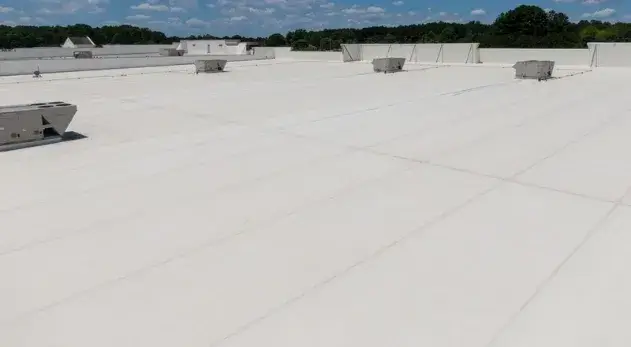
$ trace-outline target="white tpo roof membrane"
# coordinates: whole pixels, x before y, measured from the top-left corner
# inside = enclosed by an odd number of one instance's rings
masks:
[[[407,72],[386,75],[372,73],[369,63],[273,62],[228,63],[229,73],[193,75],[191,67],[44,75],[43,79],[16,77],[0,79],[0,104],[63,100],[80,107],[70,128],[88,138],[0,154],[0,347],[20,347],[327,346],[468,346],[472,347],[593,346],[629,346],[631,342],[631,206],[631,117],[627,91],[631,70],[557,71],[562,78],[545,82],[515,80],[511,68],[409,66]]]

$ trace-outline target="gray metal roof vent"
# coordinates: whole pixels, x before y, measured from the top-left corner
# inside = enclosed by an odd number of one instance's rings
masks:
[[[520,61],[514,64],[513,67],[515,70],[515,77],[519,79],[536,79],[540,81],[545,80],[552,78],[552,73],[554,68],[555,62],[553,61],[547,61],[530,60],[526,61]]]
[[[0,106],[0,151],[3,151],[52,143],[61,141],[64,134],[77,111],[77,106],[59,101],[58,102],[38,103],[20,105]]]
[[[377,58],[372,60],[373,68],[374,72],[381,72],[385,73],[402,71],[406,58]]]
[[[225,71],[224,70],[228,60],[211,59],[213,60],[196,60],[195,62],[196,74],[201,72],[208,73],[213,73]]]
[[[93,52],[91,51],[74,51],[73,54],[74,58],[77,59],[89,59],[93,58]]]

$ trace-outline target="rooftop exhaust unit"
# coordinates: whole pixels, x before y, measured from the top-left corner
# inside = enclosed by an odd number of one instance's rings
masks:
[[[214,60],[196,60],[195,62],[196,74],[201,72],[206,73],[213,73],[220,72],[224,71],[227,60],[212,59]]]
[[[372,61],[374,71],[377,72],[389,73],[402,71],[406,58],[377,58]]]
[[[555,62],[553,61],[546,61],[531,60],[527,61],[520,61],[514,64],[513,68],[515,69],[515,77],[519,79],[537,79],[538,81],[545,80],[552,78],[552,73],[554,68]]]
[[[61,141],[64,134],[77,111],[77,106],[59,101],[57,102],[37,103],[20,105],[0,106],[0,151],[3,151],[52,143]]]
[[[74,59],[89,59],[93,58],[93,52],[91,51],[77,51],[73,52]]]
[[[43,77],[41,75],[40,69],[38,64],[37,69],[37,71],[36,69],[33,73],[33,78],[39,78]]]

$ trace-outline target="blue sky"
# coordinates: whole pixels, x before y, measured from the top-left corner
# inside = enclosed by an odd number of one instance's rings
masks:
[[[168,34],[182,35],[208,33],[216,35],[230,35],[235,34],[262,36],[277,32],[285,33],[296,28],[314,29],[336,27],[359,27],[375,25],[397,25],[441,20],[445,21],[464,22],[471,20],[490,22],[500,13],[523,3],[516,0],[478,0],[474,1],[458,0],[445,1],[435,0],[236,0],[0,0],[0,23],[9,25],[26,24],[36,25],[45,24],[64,24],[84,23],[97,26],[107,24],[131,24],[160,30]],[[568,14],[572,20],[595,19],[614,21],[626,21],[631,13],[631,3],[627,0],[537,0],[529,3]]]

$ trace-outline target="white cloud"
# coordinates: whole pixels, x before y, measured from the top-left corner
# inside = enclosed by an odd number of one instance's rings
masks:
[[[410,16],[415,16],[416,14],[417,13],[413,11],[409,11],[407,14]]]
[[[447,16],[447,12],[439,12],[439,16],[443,17],[446,16]]]
[[[593,5],[600,4],[605,2],[605,0],[584,0],[583,3],[583,4],[588,5]]]
[[[146,20],[151,18],[150,16],[141,14],[136,15],[128,16],[125,18],[128,20]]]
[[[180,7],[189,9],[198,7],[198,1],[196,0],[169,0],[169,5],[173,7]]]
[[[400,0],[396,1],[395,0],[392,4],[396,6],[400,6],[404,4],[404,2]]]
[[[0,6],[0,13],[6,13],[13,12],[14,10],[14,8],[10,7],[6,7]]]
[[[276,9],[272,8],[266,8],[262,9],[258,8],[248,7],[247,10],[248,12],[256,14],[267,15],[272,14],[276,12]]]
[[[40,8],[35,12],[42,14],[50,15],[59,14],[73,14],[81,10],[91,13],[100,13],[105,11],[104,5],[108,4],[110,0],[37,0],[41,3],[48,5],[45,7]]]
[[[151,25],[162,26],[177,27],[181,27],[183,24],[180,18],[176,17],[168,17],[166,21],[164,20],[158,20],[150,21],[147,23]]]
[[[189,18],[185,23],[189,26],[197,26],[197,27],[201,26],[205,26],[209,24],[209,23],[200,19],[196,18]]]
[[[159,4],[142,3],[138,5],[131,6],[131,9],[136,10],[157,11],[169,11],[169,7],[165,5]]]
[[[230,20],[231,22],[247,20],[247,17],[245,16],[233,16],[235,17],[231,17]]]
[[[330,2],[329,3],[321,4],[320,6],[321,8],[330,9],[334,7],[335,5],[334,3]]]
[[[375,6],[371,6],[366,9],[367,14],[368,13],[382,13],[386,11],[383,8]]]
[[[366,8],[359,7],[358,5],[354,5],[349,8],[343,9],[341,11],[346,14],[359,14],[370,13],[374,14],[379,13],[384,13],[385,11],[383,8],[375,6],[370,6]]]
[[[471,11],[471,15],[476,16],[481,16],[486,14],[486,11],[483,9],[475,9]]]
[[[349,14],[363,13],[366,11],[357,5],[353,5],[352,7],[340,10],[344,13]]]
[[[616,12],[616,10],[611,8],[604,8],[606,9],[599,10],[592,13],[585,13],[581,16],[584,18],[605,18],[613,16]]]
[[[179,7],[172,7],[170,10],[171,12],[180,13],[186,12],[186,9]]]

